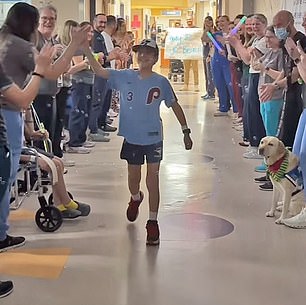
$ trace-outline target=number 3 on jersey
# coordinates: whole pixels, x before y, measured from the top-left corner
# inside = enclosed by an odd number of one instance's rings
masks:
[[[128,102],[132,102],[133,100],[133,91],[132,93],[131,91],[127,93],[127,100]]]

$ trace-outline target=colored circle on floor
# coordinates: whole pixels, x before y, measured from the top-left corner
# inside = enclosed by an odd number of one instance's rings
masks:
[[[209,215],[198,213],[182,213],[180,214],[172,214],[166,215],[162,217],[160,223],[162,235],[162,240],[177,241],[204,241],[209,239],[213,239],[225,236],[233,232],[235,226],[230,222],[222,218],[213,215]]]
[[[211,163],[214,159],[214,158],[208,155],[202,154],[194,154],[192,159],[187,155],[186,154],[178,153],[167,153],[167,154],[164,159],[167,163],[172,164],[187,165],[195,163]]]

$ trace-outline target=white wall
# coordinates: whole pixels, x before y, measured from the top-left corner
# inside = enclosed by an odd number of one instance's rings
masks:
[[[268,19],[269,23],[272,23],[272,19],[275,14],[276,13],[283,8],[283,1],[281,0],[255,0],[254,3],[254,12],[257,13],[263,13]],[[292,2],[295,0],[291,0]]]

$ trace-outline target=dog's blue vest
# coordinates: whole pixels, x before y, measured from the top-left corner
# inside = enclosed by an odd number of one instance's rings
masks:
[[[285,178],[289,180],[295,188],[295,189],[292,194],[293,197],[295,195],[304,189],[303,180],[303,178],[302,173],[298,165],[296,168],[295,168],[288,172],[286,172],[289,164],[288,159],[289,153],[287,149],[285,156],[280,161],[282,162],[278,164],[276,168],[273,168],[274,165],[268,167],[268,175],[272,178],[270,179],[280,182],[282,178],[283,179]]]
[[[285,178],[289,180],[293,185],[295,188],[295,189],[292,194],[292,196],[296,195],[298,193],[303,190],[304,186],[303,182],[303,178],[302,173],[299,167],[297,167],[285,174]]]

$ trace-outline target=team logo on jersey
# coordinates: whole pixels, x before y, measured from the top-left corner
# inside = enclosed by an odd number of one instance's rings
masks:
[[[161,93],[161,92],[160,88],[156,87],[153,88],[152,87],[148,93],[146,104],[149,105],[155,100],[159,98]]]

